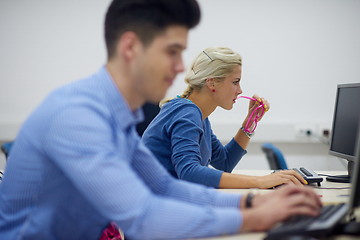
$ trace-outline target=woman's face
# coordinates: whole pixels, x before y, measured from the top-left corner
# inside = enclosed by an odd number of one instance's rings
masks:
[[[240,88],[241,70],[242,70],[240,65],[237,65],[234,69],[232,73],[221,82],[218,82],[215,86],[216,91],[214,96],[218,105],[219,106],[227,110],[233,109],[232,108],[238,95],[242,93],[241,86]]]

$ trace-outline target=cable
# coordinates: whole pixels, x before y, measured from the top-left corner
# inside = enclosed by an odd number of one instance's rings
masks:
[[[327,177],[332,176],[334,175],[322,174],[317,174],[320,176],[326,176]]]
[[[334,187],[316,187],[316,189],[331,189],[336,190],[336,189],[340,190],[345,189],[351,189],[351,187],[338,187],[340,188]]]

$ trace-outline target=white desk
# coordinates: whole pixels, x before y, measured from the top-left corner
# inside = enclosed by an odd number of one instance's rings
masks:
[[[325,204],[323,205],[335,203],[347,202],[349,197],[350,191],[350,184],[346,183],[335,183],[326,181],[325,177],[319,188],[317,185],[312,185],[315,191],[321,196],[322,202]],[[202,238],[202,240],[258,240],[263,239],[266,235],[265,231],[258,233],[247,233],[228,236],[224,236],[209,238]],[[251,189],[219,189],[219,191],[227,192],[232,193],[248,193],[249,191],[264,194],[273,190]],[[235,173],[249,175],[259,176],[268,174],[272,172],[271,170],[238,170],[233,172]],[[336,175],[343,175],[348,173],[343,171],[315,171],[319,174]],[[359,237],[340,236],[333,239],[340,240],[359,240]]]
[[[350,184],[346,183],[338,183],[330,182],[326,181],[325,176],[324,179],[320,186],[315,185],[311,185],[317,193],[321,196],[322,201],[325,205],[328,204],[346,202],[350,193]],[[227,192],[232,193],[247,193],[250,191],[262,194],[273,190],[257,189],[219,189],[219,191]],[[235,173],[247,175],[260,176],[268,174],[272,172],[271,170],[239,170],[232,172]],[[344,175],[348,173],[345,171],[316,171],[317,173],[321,173],[329,175]]]

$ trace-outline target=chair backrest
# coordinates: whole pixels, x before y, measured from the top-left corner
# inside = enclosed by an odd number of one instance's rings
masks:
[[[160,110],[159,104],[149,103],[145,103],[142,108],[143,109],[144,117],[144,121],[140,123],[136,126],[136,129],[140,137],[141,136],[142,136],[147,127],[154,118],[156,117]]]
[[[266,155],[266,157],[272,170],[284,169],[288,169],[285,159],[282,153],[277,147],[270,143],[264,143],[261,148]]]
[[[7,159],[10,152],[11,148],[13,144],[12,140],[11,142],[6,142],[1,145],[1,149],[2,151],[5,155],[6,159]]]

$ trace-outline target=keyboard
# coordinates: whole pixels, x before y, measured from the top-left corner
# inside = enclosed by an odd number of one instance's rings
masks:
[[[322,181],[323,181],[323,178],[316,173],[312,170],[310,169],[306,169],[305,167],[302,167],[298,168],[294,168],[292,169],[296,171],[310,184],[317,183],[318,186],[320,186]]]
[[[302,236],[323,237],[328,236],[333,231],[335,226],[343,219],[346,214],[348,209],[348,205],[344,203],[324,206],[321,210],[320,215],[316,217],[304,216],[295,216],[290,218],[281,224],[274,228],[270,230],[264,240],[277,240],[291,236]]]
[[[295,168],[291,169],[294,170],[298,172],[309,184],[312,184],[317,183],[318,186],[320,186],[322,181],[323,181],[323,178],[313,171],[313,170],[305,168],[306,167],[301,167],[299,168]],[[280,170],[274,170],[273,172],[281,171],[283,169],[278,169]]]

